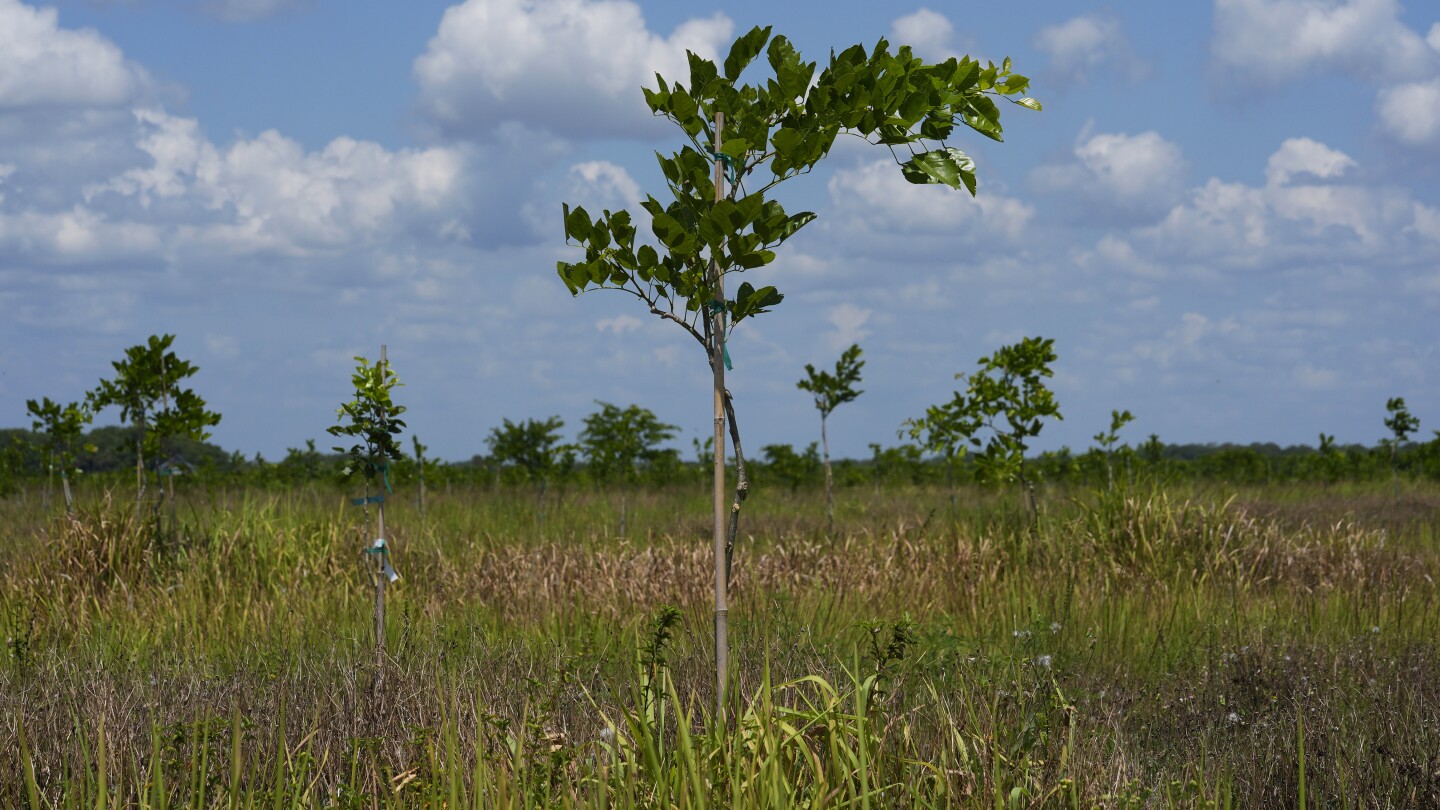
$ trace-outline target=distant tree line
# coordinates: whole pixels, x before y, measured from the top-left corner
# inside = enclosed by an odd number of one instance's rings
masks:
[[[1265,444],[1166,444],[1154,436],[1137,447],[1092,448],[1079,452],[1067,448],[1031,455],[1025,463],[1035,482],[1102,487],[1111,480],[1149,476],[1175,481],[1213,481],[1233,484],[1374,482],[1399,477],[1440,481],[1440,437],[1423,442],[1336,445],[1331,439],[1317,446]],[[489,453],[454,463],[425,459],[425,476],[431,488],[457,484],[496,486],[611,486],[643,489],[671,485],[703,485],[710,480],[709,446],[698,444],[690,457],[660,443],[674,438],[674,430],[637,405],[624,410],[610,404],[609,416],[637,421],[644,441],[626,444],[598,426],[569,443],[563,437],[564,422],[559,417],[504,422],[489,433]],[[193,467],[192,481],[266,487],[336,483],[340,454],[322,451],[311,440],[275,459],[229,452],[209,442],[177,438],[172,452]],[[929,455],[917,444],[903,442],[888,446],[871,444],[869,458],[832,460],[835,487],[968,484],[988,482],[987,469],[968,455],[950,459]],[[824,488],[824,465],[818,441],[799,448],[786,443],[762,446],[759,458],[749,460],[754,486],[794,491]],[[74,455],[75,480],[98,479],[118,485],[127,481],[136,461],[133,427],[99,427],[85,432]],[[0,428],[0,487],[45,478],[48,463],[46,435],[39,431]],[[395,484],[417,481],[420,470],[414,456],[408,455],[390,465]],[[608,413],[604,407],[586,423]]]

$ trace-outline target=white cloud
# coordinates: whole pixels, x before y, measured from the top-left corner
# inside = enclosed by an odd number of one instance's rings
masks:
[[[1375,81],[1403,80],[1424,77],[1437,68],[1437,55],[1424,40],[1399,20],[1402,9],[1396,0],[1216,0],[1212,53],[1218,67],[1247,86],[1280,84],[1318,70],[1337,70]]]
[[[195,121],[154,110],[139,110],[136,114],[141,126],[136,146],[149,158],[149,165],[136,167],[86,190],[86,197],[92,204],[113,204],[113,197],[132,199],[142,210],[155,208],[157,202],[174,198],[176,203],[149,216],[182,229],[174,235],[182,241],[213,242],[233,251],[276,251],[292,253],[373,243],[411,221],[435,215],[459,196],[465,160],[461,151],[451,148],[391,151],[373,143],[338,137],[319,152],[308,152],[298,143],[272,130],[220,149],[203,138]]]
[[[643,325],[641,320],[628,314],[623,314],[612,317],[599,319],[595,323],[596,331],[622,334],[639,330]]]
[[[1440,51],[1440,22],[1433,23],[1426,38],[1427,44],[1436,51]]]
[[[657,72],[669,80],[688,80],[687,49],[709,59],[723,57],[734,26],[723,14],[685,21],[666,38],[648,30],[640,6],[629,0],[468,0],[447,10],[425,53],[414,61],[414,74],[421,87],[421,108],[447,132],[469,136],[486,135],[499,121],[519,121],[575,138],[654,134],[658,126],[644,104],[641,86],[653,86]]]
[[[1321,179],[1335,178],[1357,165],[1348,155],[1308,138],[1292,138],[1284,141],[1279,149],[1271,155],[1267,162],[1266,174],[1267,184],[1274,186],[1285,185],[1295,175],[1308,174]]]
[[[147,89],[150,81],[145,71],[127,60],[119,48],[93,30],[60,29],[56,10],[52,8],[35,9],[15,0],[0,0],[0,113],[39,107],[112,107],[131,103]]]
[[[1088,79],[1090,73],[1102,67],[1108,67],[1133,79],[1142,79],[1147,71],[1147,64],[1133,55],[1129,40],[1118,18],[1111,15],[1094,14],[1078,16],[1060,24],[1041,28],[1032,39],[1033,45],[1049,57],[1049,74],[1053,81],[1061,83],[1082,83]]]
[[[1032,172],[1030,182],[1039,190],[1072,198],[1075,217],[1086,220],[1139,219],[1153,220],[1180,199],[1190,167],[1178,145],[1151,130],[1139,134],[1109,133],[1089,135],[1087,126],[1076,143],[1073,162],[1039,167]]]
[[[1034,214],[1033,206],[982,187],[976,196],[942,186],[910,184],[892,161],[882,160],[835,172],[828,185],[838,227],[848,233],[923,233],[1016,240],[1022,235]]]
[[[958,54],[950,48],[955,26],[944,15],[923,7],[912,13],[895,19],[891,24],[890,41],[894,47],[909,45],[916,54],[932,61],[947,59]]]
[[[1412,231],[1424,236],[1430,226],[1427,210],[1402,189],[1338,182],[1356,163],[1349,155],[1307,138],[1286,140],[1267,161],[1266,184],[1258,187],[1212,179],[1190,192],[1188,201],[1174,207],[1160,223],[1139,233],[1163,251],[1202,257],[1226,257],[1243,266],[1256,266],[1303,255],[1333,259],[1341,255],[1365,256]]]
[[[1440,143],[1440,77],[1429,81],[1406,83],[1383,89],[1379,93],[1376,106],[1382,128],[1389,134],[1402,142],[1415,146]],[[1435,39],[1438,26],[1432,30],[1431,37]]]

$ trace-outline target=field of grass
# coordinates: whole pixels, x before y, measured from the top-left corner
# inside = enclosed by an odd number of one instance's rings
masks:
[[[408,496],[396,496],[386,514],[401,580],[389,589],[388,657],[376,663],[362,512],[321,484],[280,494],[219,489],[182,496],[183,537],[172,544],[136,512],[125,491],[86,493],[74,522],[30,492],[0,502],[0,619],[7,642],[0,665],[0,804],[7,807],[578,806],[633,807],[1435,806],[1440,803],[1440,490],[1433,485],[1244,489],[1135,484],[1116,492],[1044,491],[1041,526],[1032,533],[1013,492],[854,488],[840,492],[836,537],[826,536],[822,494],[765,490],[751,498],[740,532],[731,597],[732,699],[723,719],[714,710],[708,507],[702,487],[630,495],[627,537],[617,537],[619,495],[586,490],[550,493],[541,509],[532,490],[461,489],[432,493],[423,516]]]

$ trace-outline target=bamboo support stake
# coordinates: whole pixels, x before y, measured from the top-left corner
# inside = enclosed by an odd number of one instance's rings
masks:
[[[712,308],[710,358],[713,371],[714,419],[714,523],[713,530],[714,552],[714,616],[717,720],[724,721],[728,678],[728,629],[726,527],[725,459],[725,373],[724,362],[725,319],[723,278],[718,261],[712,254],[710,267],[714,286],[714,300],[721,305]],[[717,157],[714,164],[715,201],[719,203],[724,197],[725,174],[722,161]],[[718,155],[721,151],[724,113],[715,112],[714,152]]]
[[[382,486],[382,498],[377,505],[377,539],[381,544],[381,552],[376,555],[376,568],[375,577],[376,585],[374,617],[375,621],[375,650],[377,670],[377,677],[384,677],[379,675],[385,654],[385,603],[387,579],[385,565],[388,549],[385,527],[385,504]],[[388,369],[387,347],[382,343],[379,362],[380,386],[383,392]],[[386,418],[383,406],[378,415],[381,422]]]

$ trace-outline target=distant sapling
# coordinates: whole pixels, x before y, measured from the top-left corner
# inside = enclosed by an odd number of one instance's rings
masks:
[[[210,437],[209,428],[219,424],[221,415],[206,408],[206,402],[191,389],[180,387],[180,383],[198,373],[198,365],[180,359],[170,350],[175,338],[167,334],[162,336],[150,336],[145,344],[127,348],[125,360],[112,362],[116,374],[113,380],[101,380],[97,388],[88,395],[89,405],[96,411],[112,405],[120,408],[122,420],[131,421],[135,431],[137,502],[143,497],[145,458],[165,457],[155,468],[166,480],[165,494],[170,504],[170,532],[175,532],[175,476],[183,467],[172,463],[173,440],[179,438],[202,442]]]
[[[1033,484],[1026,473],[1025,456],[1031,438],[1038,436],[1046,418],[1063,419],[1053,393],[1044,384],[1043,379],[1054,375],[1049,365],[1056,359],[1052,339],[1026,338],[1019,343],[1001,347],[993,355],[979,359],[980,369],[972,375],[957,374],[956,378],[968,382],[964,394],[957,393],[949,408],[961,432],[969,431],[969,443],[978,450],[977,465],[983,477],[1002,482],[1018,480],[1024,489],[1031,518],[1032,532],[1039,524]],[[991,435],[986,441],[973,434],[981,428],[989,429]]]
[[[1110,488],[1114,489],[1113,458],[1116,446],[1119,442],[1119,431],[1125,426],[1135,419],[1129,411],[1112,410],[1110,427],[1107,432],[1097,433],[1093,438],[1100,447],[1105,456],[1107,483]]]
[[[327,428],[329,435],[355,440],[349,447],[336,446],[331,449],[340,454],[340,478],[348,482],[359,476],[363,482],[363,497],[351,501],[364,508],[366,527],[370,503],[376,504],[375,539],[366,546],[365,553],[373,558],[372,573],[375,589],[374,615],[377,675],[379,680],[385,649],[385,602],[386,584],[400,578],[390,561],[391,549],[385,527],[385,494],[392,491],[389,476],[389,464],[404,457],[397,438],[407,425],[399,417],[406,409],[392,401],[392,390],[402,384],[390,370],[385,346],[381,346],[380,360],[372,366],[366,357],[354,357],[357,365],[352,377],[353,389],[352,399],[342,404],[337,412],[339,424]]]
[[[674,438],[678,426],[663,423],[648,409],[633,404],[623,409],[612,404],[597,401],[600,410],[586,417],[579,437],[579,444],[591,473],[601,481],[618,483],[621,492],[619,536],[626,536],[629,490],[638,478],[641,465],[653,463],[664,454],[659,445]]]
[[[1387,400],[1386,410],[1391,415],[1384,420],[1384,424],[1392,433],[1392,438],[1384,441],[1390,446],[1390,461],[1394,485],[1398,488],[1398,450],[1408,439],[1410,433],[1417,431],[1421,422],[1408,411],[1404,398],[1397,397]]]
[[[27,412],[36,419],[32,424],[32,429],[43,432],[46,438],[47,464],[47,499],[51,480],[58,464],[62,483],[66,514],[74,516],[74,508],[69,473],[76,471],[75,451],[78,446],[89,452],[94,452],[96,448],[90,444],[78,445],[84,431],[84,427],[92,422],[93,415],[87,403],[69,403],[62,406],[46,397],[39,401],[27,399]]]
[[[853,387],[861,381],[860,372],[866,362],[860,358],[862,351],[858,345],[853,344],[844,351],[836,364],[834,373],[822,370],[817,372],[813,365],[806,363],[806,378],[797,382],[797,387],[811,393],[820,416],[822,453],[825,477],[825,485],[829,534],[834,535],[834,507],[833,479],[827,432],[827,417],[838,405],[855,400],[863,391]]]

